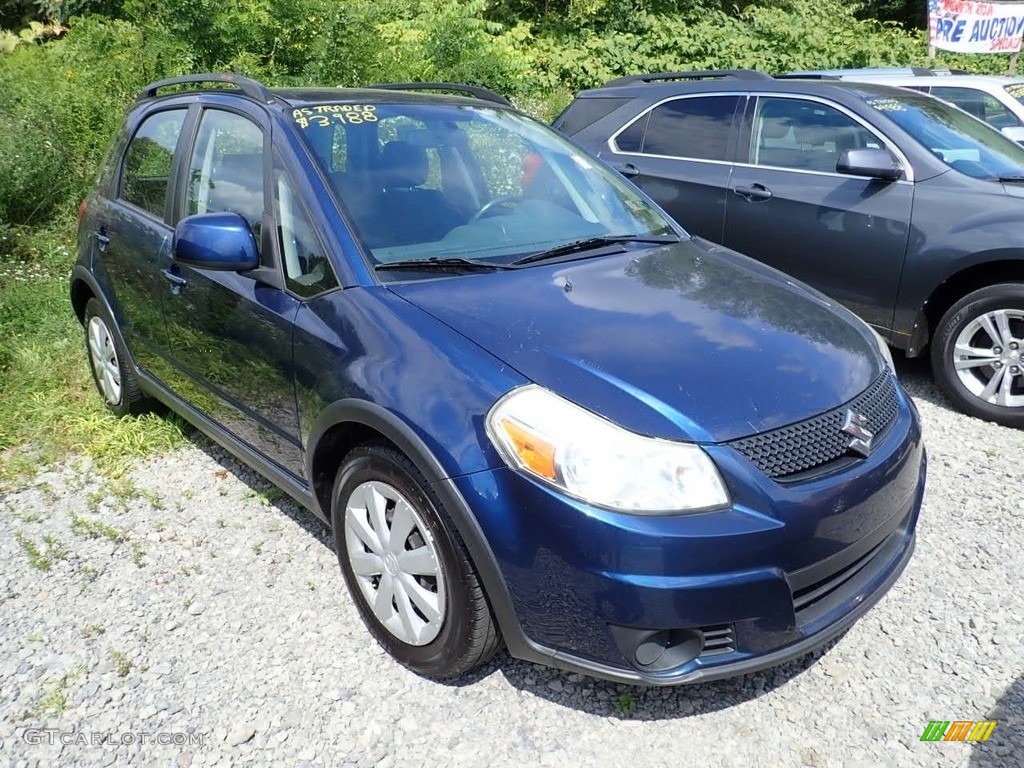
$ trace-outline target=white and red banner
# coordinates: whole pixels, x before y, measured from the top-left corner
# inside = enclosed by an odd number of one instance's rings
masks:
[[[1020,51],[1024,36],[1024,2],[1003,2],[993,3],[964,0],[928,0],[929,14],[930,44],[937,48],[964,53],[1007,53]]]

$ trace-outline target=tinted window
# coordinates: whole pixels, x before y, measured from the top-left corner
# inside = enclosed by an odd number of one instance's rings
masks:
[[[332,268],[311,221],[286,174],[279,163],[275,170],[275,194],[277,207],[278,237],[288,288],[297,294],[306,297],[321,293],[338,285]]]
[[[156,113],[146,118],[132,139],[125,154],[120,197],[160,218],[164,216],[166,200],[173,161],[174,151],[185,116],[186,110],[175,110]]]
[[[790,169],[835,172],[839,156],[845,149],[866,148],[880,148],[884,146],[879,139],[849,116],[825,104],[797,99],[765,97],[759,100],[751,138],[753,164]]]
[[[575,101],[555,120],[554,127],[566,134],[572,136],[630,101],[630,99],[622,98],[582,98]]]
[[[650,116],[642,148],[642,153],[679,157],[714,160],[726,160],[732,118],[739,100],[739,96],[714,96],[696,98],[678,99],[664,104],[654,109]]]
[[[235,212],[244,217],[253,229],[258,241],[264,206],[263,181],[263,134],[258,126],[240,115],[216,110],[207,110],[203,115],[198,136],[191,160],[187,201],[188,214],[220,212]]]
[[[616,136],[614,143],[619,150],[623,152],[640,152],[641,150],[645,131],[649,117],[649,113],[637,120]]]
[[[931,90],[931,94],[936,97],[952,103],[976,117],[998,128],[1019,126],[1020,122],[1007,108],[994,97],[980,90],[960,87],[934,86]]]

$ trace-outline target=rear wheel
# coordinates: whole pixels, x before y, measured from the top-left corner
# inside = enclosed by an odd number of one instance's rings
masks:
[[[439,679],[457,676],[487,661],[501,644],[482,586],[464,545],[438,498],[412,462],[392,447],[377,444],[358,447],[345,458],[336,478],[332,502],[332,523],[336,549],[347,586],[363,620],[376,639],[396,660],[419,674]]]
[[[940,321],[932,347],[932,367],[937,380],[958,407],[969,414],[1011,427],[1024,427],[1024,283],[1005,283],[991,286],[970,293],[951,307]]]
[[[94,381],[108,408],[117,416],[136,415],[149,411],[151,403],[142,392],[131,368],[127,352],[111,329],[113,325],[102,303],[95,298],[90,298],[85,307],[84,324],[87,352]]]

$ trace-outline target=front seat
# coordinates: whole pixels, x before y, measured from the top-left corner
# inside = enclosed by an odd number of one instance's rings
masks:
[[[375,245],[396,246],[437,241],[464,221],[440,190],[422,188],[429,175],[429,163],[427,149],[401,140],[396,140],[385,144],[381,151],[378,175],[381,188],[379,205],[377,211],[381,225],[379,232],[382,242]]]

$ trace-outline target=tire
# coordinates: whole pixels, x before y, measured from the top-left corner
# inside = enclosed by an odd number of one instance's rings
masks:
[[[1001,283],[974,291],[955,303],[944,315],[938,325],[931,352],[932,367],[935,378],[958,408],[971,415],[1012,427],[1024,427],[1024,292],[1023,283]]]
[[[332,523],[335,545],[344,579],[365,624],[381,646],[400,663],[423,677],[442,679],[458,676],[488,661],[502,645],[486,596],[466,548],[438,498],[412,461],[390,446],[372,444],[356,448],[346,456],[336,477],[332,499]],[[383,542],[381,530],[388,539],[401,524],[402,543]]]
[[[94,297],[86,303],[83,323],[85,332],[86,349],[94,382],[108,409],[117,416],[137,415],[151,411],[151,402],[142,392],[131,366],[129,355],[117,336],[112,331],[113,323],[102,303]]]

